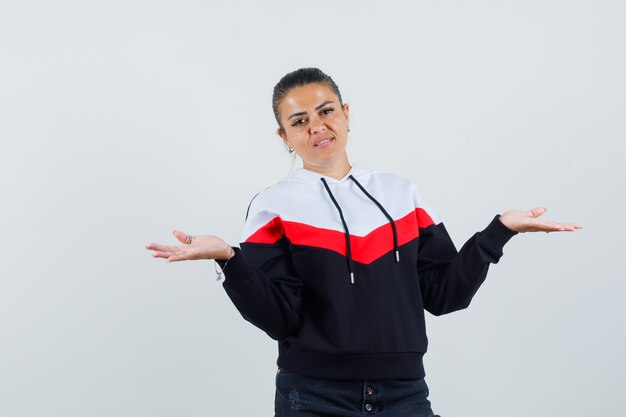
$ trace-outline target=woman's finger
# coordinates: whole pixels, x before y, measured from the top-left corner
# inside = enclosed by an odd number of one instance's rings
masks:
[[[563,226],[559,224],[551,223],[552,224],[545,225],[542,229],[542,230],[551,231],[562,231],[564,230]]]
[[[560,226],[562,231],[573,231],[577,230],[582,229],[582,226],[580,224],[570,223],[559,223],[559,227]]]
[[[156,251],[154,252],[153,252],[152,256],[156,258],[164,258],[166,259],[175,255],[171,252]]]
[[[158,251],[167,252],[172,252],[177,251],[180,249],[179,248],[175,246],[171,246],[161,245],[153,243],[149,243],[151,244],[146,245],[146,249]]]
[[[167,262],[174,262],[187,260],[191,260],[191,258],[187,255],[169,255],[171,256],[167,257]]]
[[[582,226],[578,224],[570,223],[558,223],[550,221],[544,221],[541,223],[537,223],[535,227],[537,228],[536,231],[556,232],[557,231],[574,231],[582,228]]]

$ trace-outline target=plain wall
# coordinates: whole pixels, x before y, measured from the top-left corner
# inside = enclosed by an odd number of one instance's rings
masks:
[[[270,416],[273,412],[276,343],[242,319],[216,281],[212,260],[172,264],[153,259],[144,247],[149,241],[174,244],[173,227],[194,234],[215,234],[237,244],[250,197],[290,173],[291,160],[278,138],[270,104],[272,87],[286,73],[302,66],[318,66],[334,77],[351,107],[350,159],[365,166],[393,172],[411,178],[444,222],[458,247],[501,211],[546,206],[549,220],[582,222],[584,230],[571,234],[525,234],[514,237],[467,310],[427,320],[431,346],[425,360],[434,411],[444,416],[626,416],[625,318],[626,274],[622,240],[626,149],[626,5],[620,1],[270,1],[3,1],[0,10],[0,415],[13,417],[240,416]]]

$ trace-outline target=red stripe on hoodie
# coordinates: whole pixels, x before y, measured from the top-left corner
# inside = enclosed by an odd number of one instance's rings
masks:
[[[310,246],[334,251],[346,257],[346,240],[344,232],[311,226],[303,223],[287,221],[283,221],[280,217],[275,217],[250,236],[245,242],[250,243],[260,243],[271,244],[275,243],[285,235],[293,245]],[[371,263],[394,249],[391,223],[386,223],[364,236],[349,235],[352,248],[352,257],[354,261],[365,264]],[[418,237],[420,228],[425,228],[435,223],[425,210],[418,208],[413,212],[408,214],[402,218],[395,221],[398,237],[398,245],[401,246]]]

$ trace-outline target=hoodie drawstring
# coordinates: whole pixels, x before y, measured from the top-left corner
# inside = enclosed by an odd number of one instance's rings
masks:
[[[325,179],[326,178],[320,178],[326,190],[335,206],[336,207],[341,219],[345,233],[346,239],[346,245],[348,265],[349,274],[350,274],[351,283],[354,284],[354,274],[352,265],[353,261],[352,256],[349,230],[341,209],[338,203],[332,193]],[[396,263],[400,261],[397,230],[394,220],[379,202],[370,194],[364,188],[352,175],[348,176],[368,198],[378,207],[388,220],[392,229],[394,248],[395,258]]]
[[[338,203],[332,193],[325,179],[326,178],[321,178],[325,188],[336,208],[339,214],[344,228],[346,241],[346,245],[348,266],[349,273],[350,275],[351,283],[354,284],[354,273],[352,267],[352,257],[349,230],[344,218],[343,213]]]
[[[377,206],[386,217],[389,221],[392,228],[392,232],[393,236],[395,257],[396,262],[399,262],[400,260],[398,245],[398,240],[397,231],[396,227],[395,222],[392,218],[384,208],[372,195],[368,193],[362,185],[351,175],[349,176],[353,181],[368,198],[377,205]]]

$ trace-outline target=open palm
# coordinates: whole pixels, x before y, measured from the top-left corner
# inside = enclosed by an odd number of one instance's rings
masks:
[[[538,218],[546,213],[547,209],[542,207],[524,211],[518,210],[511,210],[504,213],[500,216],[500,219],[505,226],[511,230],[518,232],[537,232],[542,231],[547,232],[570,231],[574,231],[582,228],[582,226],[576,223],[560,223]]]
[[[173,233],[176,238],[183,245],[174,246],[170,246],[153,243],[146,245],[146,249],[153,251],[152,257],[163,258],[170,262],[189,260],[210,259],[228,259],[231,255],[232,248],[225,241],[218,237],[210,235],[194,236],[193,237],[175,229]]]

